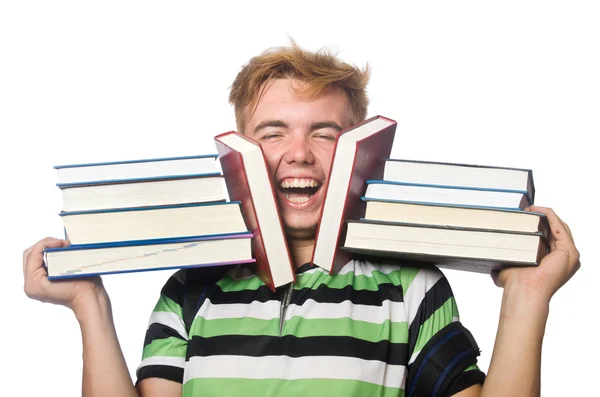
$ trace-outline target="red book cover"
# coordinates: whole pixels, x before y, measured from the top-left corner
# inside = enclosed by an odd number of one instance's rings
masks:
[[[239,151],[222,141],[226,136],[233,135],[255,145],[260,151],[263,166],[266,171],[267,166],[262,149],[257,142],[234,131],[232,131],[215,136],[215,141],[224,177],[230,200],[241,202],[241,209],[247,227],[254,235],[252,244],[253,256],[256,261],[253,270],[270,289],[274,291],[279,286],[295,281],[295,272],[285,237],[270,176],[268,178],[269,186],[262,186],[261,190],[263,194],[271,193],[275,214],[274,218],[278,221],[273,230],[283,241],[283,247],[278,243],[280,258],[274,261],[269,256],[263,236],[261,219],[257,214],[255,202],[252,195],[249,181],[246,172],[246,166],[243,155]],[[274,280],[271,264],[279,267],[278,274],[284,274],[279,280]],[[283,255],[284,264],[281,259]],[[282,248],[285,252],[281,252]]]
[[[313,263],[330,271],[333,275],[351,259],[351,253],[339,249],[345,239],[346,227],[345,220],[357,220],[364,216],[366,203],[359,198],[364,195],[366,187],[366,181],[370,179],[382,179],[385,163],[385,159],[390,157],[397,124],[395,121],[381,116],[375,116],[351,127],[341,132],[336,141],[331,169],[328,179],[321,215],[321,221],[317,228],[315,244],[313,251]],[[361,138],[354,142],[339,144],[344,135],[360,127],[371,123],[376,129],[368,135]],[[333,183],[337,184],[337,190],[332,188]]]

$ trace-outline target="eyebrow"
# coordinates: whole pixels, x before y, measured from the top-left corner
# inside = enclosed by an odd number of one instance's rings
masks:
[[[326,128],[330,128],[334,129],[338,132],[342,131],[343,129],[338,123],[331,121],[325,121],[323,122],[319,122],[312,124],[310,130],[312,131]]]
[[[284,121],[278,120],[267,120],[260,123],[254,128],[254,132],[256,133],[261,130],[270,127],[288,128],[289,127]],[[314,123],[310,126],[310,131],[312,131],[327,128],[331,128],[339,132],[344,129],[337,123],[333,121],[323,121]]]
[[[267,120],[258,124],[254,129],[255,133],[259,131],[268,127],[273,127],[288,128],[288,125],[284,122],[280,120]]]

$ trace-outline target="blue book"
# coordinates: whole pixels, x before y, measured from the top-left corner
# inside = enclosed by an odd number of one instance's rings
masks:
[[[443,205],[455,205],[490,208],[515,209],[522,209],[534,203],[527,192],[523,190],[505,190],[457,186],[433,185],[412,183],[394,182],[383,180],[368,180],[364,196],[369,199],[395,200]]]
[[[70,240],[71,244],[91,244],[124,241],[134,241],[165,238],[175,238],[189,236],[226,234],[246,232],[247,228],[242,215],[239,200],[229,202],[196,203],[102,210],[61,212],[66,238]]]
[[[217,154],[206,154],[206,155],[130,160],[109,162],[60,165],[54,166],[57,172],[58,184],[89,183],[95,181],[114,181],[143,178],[162,177],[171,177],[194,174],[202,174],[218,172]]]
[[[246,232],[222,235],[194,236],[136,241],[124,241],[100,244],[75,245],[59,248],[48,248],[44,250],[44,257],[49,280],[86,277],[98,275],[183,268],[190,267],[221,266],[248,263],[253,263],[251,245],[252,233]]]

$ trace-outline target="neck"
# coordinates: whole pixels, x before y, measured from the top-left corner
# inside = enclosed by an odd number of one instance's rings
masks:
[[[297,268],[301,267],[304,264],[311,261],[314,244],[315,243],[314,236],[303,238],[293,237],[288,235],[287,240],[290,251],[291,258],[294,265]]]

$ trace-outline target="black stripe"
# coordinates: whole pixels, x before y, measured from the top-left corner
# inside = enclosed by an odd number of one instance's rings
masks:
[[[200,268],[191,268],[181,269],[172,275],[167,281],[161,290],[161,294],[177,303],[179,306],[183,307],[185,298],[187,292],[192,290],[197,291],[201,291],[207,285],[216,283],[220,279],[236,265],[230,265],[224,266]]]
[[[403,343],[390,343],[389,341],[371,342],[350,337],[329,336],[309,337],[300,338],[293,336],[274,337],[270,336],[254,336],[228,335],[208,338],[194,336],[189,343],[186,360],[193,356],[238,355],[256,357],[275,355],[285,355],[290,357],[329,356],[354,357],[367,360],[377,360],[393,365],[408,365],[407,344]]]
[[[170,277],[167,281],[163,287],[161,291],[161,295],[166,297],[177,303],[179,306],[183,306],[184,294],[184,288],[182,279],[182,275],[185,274],[184,270],[180,270]]]
[[[353,304],[375,306],[381,306],[384,301],[403,302],[403,292],[401,286],[397,286],[391,283],[380,283],[376,291],[364,290],[355,290],[351,284],[341,289],[330,288],[324,284],[313,290],[306,288],[294,292],[291,302],[301,306],[306,300],[311,299],[321,303],[340,303],[344,301],[351,301]]]
[[[447,300],[453,296],[452,290],[448,281],[445,277],[441,277],[431,289],[426,293],[413,321],[409,328],[409,349],[408,347],[409,358],[413,354],[421,325],[431,317]]]
[[[146,332],[144,343],[144,347],[145,347],[155,340],[165,339],[171,337],[175,337],[182,340],[186,340],[174,329],[166,325],[158,323],[152,323]]]
[[[374,306],[381,306],[384,301],[403,302],[403,292],[401,286],[396,286],[390,283],[381,283],[377,291],[361,290],[356,290],[350,285],[340,289],[330,288],[324,284],[320,285],[317,289],[305,288],[293,291],[291,303],[298,305],[303,305],[308,299],[312,299],[320,303],[339,303],[345,301],[350,301],[355,304]],[[275,293],[271,292],[266,286],[262,286],[255,290],[248,290],[224,292],[219,288],[215,288],[210,295],[210,301],[214,304],[230,304],[234,303],[243,304],[249,304],[253,302],[267,302],[273,300],[281,300],[284,291],[280,290]]]
[[[183,376],[184,372],[183,368],[164,365],[151,365],[142,367],[138,372],[136,384],[140,382],[141,380],[149,378],[160,378],[169,380],[180,383],[183,383]]]
[[[445,397],[452,396],[461,391],[475,384],[483,384],[486,376],[482,371],[476,369],[463,372],[454,380],[443,395]]]
[[[264,284],[255,290],[248,290],[224,292],[219,286],[213,289],[209,295],[207,296],[213,304],[248,304],[254,302],[267,302],[273,300],[281,300],[285,289],[281,289],[274,293]]]

